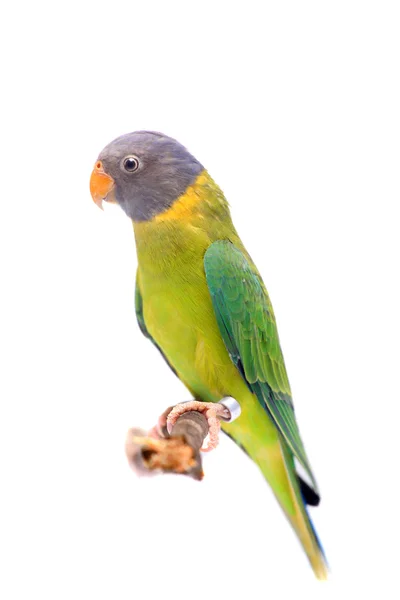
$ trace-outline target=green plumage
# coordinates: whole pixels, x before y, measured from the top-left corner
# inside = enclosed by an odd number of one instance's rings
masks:
[[[326,578],[326,564],[323,552],[307,512],[306,504],[318,505],[319,494],[296,422],[288,379],[280,346],[273,309],[263,282],[234,227],[227,202],[222,192],[197,159],[178,142],[158,132],[140,131],[121,136],[106,146],[99,156],[91,177],[90,188],[94,201],[100,206],[104,199],[117,202],[133,222],[138,260],[136,291],[136,311],[140,329],[154,344],[172,369],[197,400],[217,402],[226,396],[233,396],[241,405],[241,414],[234,422],[221,424],[223,428],[259,467],[302,544],[315,573],[321,579]]]
[[[221,191],[204,170],[192,186],[165,212],[148,221],[134,224],[139,266],[138,270],[136,303],[139,325],[144,334],[152,340],[177,375],[196,398],[206,401],[217,401],[226,396],[233,396],[241,404],[242,414],[234,423],[223,425],[224,430],[238,443],[259,466],[296,532],[318,577],[325,578],[326,570],[323,554],[306,510],[305,502],[318,503],[318,491],[296,423],[288,380],[279,341],[273,310],[262,280],[244,247],[232,223],[227,203]],[[310,480],[307,484],[296,474],[296,459]]]
[[[212,244],[206,253],[204,261],[206,277],[221,334],[232,361],[239,369],[252,391],[272,418],[294,454],[308,474],[317,493],[317,486],[308,461],[295,418],[290,389],[272,307],[266,290],[258,274],[241,251],[228,241],[219,241]]]

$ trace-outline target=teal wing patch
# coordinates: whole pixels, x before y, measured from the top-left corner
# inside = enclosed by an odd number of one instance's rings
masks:
[[[296,459],[307,473],[316,494],[318,490],[300,435],[296,421],[287,374],[279,341],[275,319],[271,303],[260,276],[244,254],[228,240],[222,240],[213,243],[208,249],[204,258],[205,273],[221,335],[232,360],[241,373],[249,387],[272,418]]]
[[[136,280],[135,295],[135,308],[137,320],[140,329],[144,336],[154,342],[150,335],[148,331],[144,320],[143,307],[143,301],[139,286]]]

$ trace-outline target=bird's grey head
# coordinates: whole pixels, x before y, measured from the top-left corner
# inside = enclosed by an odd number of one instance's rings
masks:
[[[110,143],[101,151],[92,174],[91,185],[92,197],[99,205],[103,199],[116,201],[133,221],[146,221],[168,209],[173,203],[194,181],[203,168],[201,164],[177,141],[160,133],[147,131],[139,131],[121,136]]]

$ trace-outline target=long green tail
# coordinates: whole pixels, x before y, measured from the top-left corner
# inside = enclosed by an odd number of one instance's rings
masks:
[[[325,555],[307,511],[306,503],[302,495],[298,476],[295,469],[294,458],[286,442],[278,432],[257,401],[251,408],[243,403],[242,416],[236,421],[228,425],[221,425],[225,432],[236,441],[249,456],[256,462],[272,489],[277,499],[300,541],[317,578],[322,580],[326,579],[328,570]],[[261,412],[257,418],[257,411]],[[251,413],[253,418],[248,418]],[[253,427],[256,422],[258,427]]]
[[[277,498],[290,522],[302,545],[317,578],[321,580],[327,579],[328,569],[325,555],[322,547],[308,513],[307,507],[303,499],[300,489],[298,477],[296,473],[293,457],[285,441],[281,438],[281,445],[282,455],[286,469],[288,480],[289,489],[294,507],[294,511],[289,512],[282,502],[279,496],[276,494]],[[260,463],[261,470],[263,471],[263,465]]]

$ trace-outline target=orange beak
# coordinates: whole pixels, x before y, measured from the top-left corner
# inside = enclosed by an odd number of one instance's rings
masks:
[[[102,163],[101,161],[97,161],[92,172],[90,180],[90,190],[93,200],[99,208],[103,209],[103,200],[107,200],[113,202],[115,201],[112,193],[115,184],[114,179],[104,172]]]

